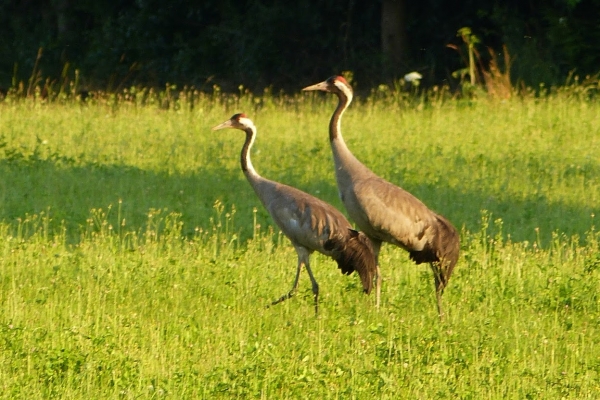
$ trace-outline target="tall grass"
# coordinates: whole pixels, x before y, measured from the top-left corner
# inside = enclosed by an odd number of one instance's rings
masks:
[[[209,128],[237,111],[246,111],[260,129],[254,155],[257,169],[266,176],[295,185],[339,206],[327,140],[327,123],[335,102],[329,98],[304,96],[293,99],[244,95],[237,97],[198,97],[192,105],[180,100],[183,105],[165,110],[154,104],[142,105],[126,101],[56,104],[22,101],[3,105],[0,120],[2,191],[0,217],[7,220],[48,210],[57,224],[64,220],[72,229],[84,223],[90,209],[116,204],[121,199],[125,219],[135,227],[144,222],[146,209],[167,207],[181,213],[187,230],[201,225],[216,198],[227,204],[238,203],[244,237],[248,237],[252,209],[258,202],[237,202],[240,193],[251,193],[239,170],[238,154],[243,138],[230,131],[214,133]],[[507,233],[517,240],[533,240],[540,236],[546,245],[554,231],[579,236],[593,225],[594,208],[600,202],[597,153],[600,125],[597,103],[557,95],[546,99],[526,99],[492,103],[451,101],[424,107],[412,105],[401,99],[370,99],[353,105],[344,117],[343,132],[351,150],[377,173],[415,193],[433,208],[470,230],[478,229],[480,209],[504,220]],[[267,215],[259,209],[260,223],[270,223]]]
[[[316,254],[312,259],[322,293],[319,319],[314,316],[310,286],[303,274],[298,297],[272,308],[264,307],[291,287],[297,256],[257,201],[239,169],[239,152],[244,136],[235,131],[210,132],[210,127],[243,110],[257,123],[259,134],[252,157],[256,168],[263,175],[298,187],[339,206],[327,140],[327,121],[335,104],[330,97],[211,96],[147,101],[129,92],[126,99],[97,98],[86,104],[23,100],[0,102],[0,386],[0,398],[360,398],[594,398],[600,390],[600,354],[594,339],[600,335],[600,238],[594,226],[599,203],[598,104],[558,93],[546,99],[514,99],[503,103],[449,101],[416,103],[380,93],[353,104],[343,119],[344,136],[354,154],[377,173],[413,192],[461,229],[462,257],[444,297],[449,317],[442,323],[437,319],[431,273],[426,266],[414,266],[403,251],[387,245],[380,256],[384,279],[381,310],[375,311],[373,298],[362,296],[357,276],[341,276],[332,261]]]

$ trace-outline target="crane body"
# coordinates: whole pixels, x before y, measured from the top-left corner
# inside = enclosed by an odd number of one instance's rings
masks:
[[[359,274],[365,293],[369,294],[372,289],[374,276],[376,272],[375,256],[370,242],[366,235],[353,229],[350,223],[339,210],[324,201],[293,187],[267,179],[258,174],[252,164],[249,153],[255,139],[257,130],[252,121],[243,113],[234,115],[228,120],[213,128],[213,130],[232,128],[243,130],[246,134],[246,139],[241,152],[241,167],[247,179],[263,205],[281,230],[291,241],[298,255],[298,261],[295,279],[290,291],[272,303],[273,305],[292,297],[297,290],[301,269],[305,267],[311,280],[315,303],[315,312],[318,312],[319,287],[310,266],[310,256],[315,250],[334,259],[343,274],[348,275],[355,271]]]
[[[335,175],[340,197],[350,217],[356,224],[371,240],[376,259],[376,303],[379,308],[382,279],[378,258],[382,242],[387,242],[400,247],[409,252],[409,258],[418,264],[429,262],[434,275],[438,312],[443,317],[441,297],[458,259],[459,251],[459,235],[453,225],[444,217],[431,210],[412,194],[378,176],[358,160],[351,152],[344,141],[341,131],[341,118],[353,99],[352,88],[342,76],[333,76],[320,83],[306,87],[305,91],[323,91],[336,94],[339,100],[329,124],[329,138],[334,160]]]

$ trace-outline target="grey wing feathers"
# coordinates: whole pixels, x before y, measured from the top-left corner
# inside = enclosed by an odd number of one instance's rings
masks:
[[[333,233],[351,226],[337,209],[310,195],[297,189],[284,185],[277,185],[277,195],[272,197],[265,205],[278,225],[294,244],[301,245],[311,250],[319,250],[323,242],[328,239]]]
[[[418,264],[425,262],[435,262],[443,260],[446,265],[455,264],[458,258],[459,248],[459,238],[458,233],[454,227],[442,216],[436,215],[435,223],[431,228],[431,234],[427,236],[427,245],[421,250],[416,250],[410,251],[410,257]]]
[[[343,274],[349,274],[356,270],[361,279],[365,292],[370,293],[376,269],[375,257],[369,240],[364,234],[353,230],[350,224],[341,212],[334,207],[319,199],[295,188],[274,182],[270,187],[270,194],[261,199],[277,224],[294,245],[300,245],[312,251],[318,251],[333,258],[337,263]],[[262,194],[267,193],[263,189]]]
[[[432,211],[422,202],[408,192],[380,178],[376,177],[356,182],[354,190],[360,194],[357,204],[360,210],[357,223],[365,232],[377,239],[390,242],[399,245],[408,251],[411,259],[418,264],[440,262],[444,275],[449,277],[458,259],[459,251],[459,234],[448,220]],[[365,227],[359,222],[361,213],[366,219]]]
[[[419,200],[408,192],[380,178],[371,179],[356,182],[354,189],[357,193],[357,211],[364,216],[365,222],[360,224],[360,216],[353,216],[360,227],[366,233],[380,240],[398,244],[408,249],[423,246],[422,239],[428,228],[434,221],[435,214],[430,210]]]

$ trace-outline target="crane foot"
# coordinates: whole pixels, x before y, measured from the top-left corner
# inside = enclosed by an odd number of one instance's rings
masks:
[[[266,306],[266,308],[268,308],[273,305],[275,305],[284,301],[294,296],[295,295],[295,291],[293,290],[288,293],[282,296],[278,299],[274,301],[269,305]]]

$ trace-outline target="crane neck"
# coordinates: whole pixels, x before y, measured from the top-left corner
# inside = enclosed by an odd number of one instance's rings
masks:
[[[250,151],[254,143],[256,136],[257,132],[255,126],[250,126],[252,127],[247,127],[243,130],[246,134],[246,139],[242,148],[240,158],[242,171],[251,182],[260,176],[259,175],[254,168],[250,158]]]
[[[339,101],[337,106],[331,118],[329,130],[330,134],[329,138],[333,145],[334,140],[339,140],[343,143],[343,139],[341,131],[341,117],[352,101],[353,97],[352,93],[349,90],[347,94],[346,91],[341,91],[337,93]]]
[[[334,160],[336,177],[339,186],[347,187],[352,179],[358,175],[363,174],[369,174],[370,172],[352,153],[348,148],[342,136],[341,129],[341,119],[343,114],[350,104],[353,97],[351,89],[346,90],[342,89],[337,92],[339,103],[331,118],[329,127],[330,137],[330,144],[332,151]]]

